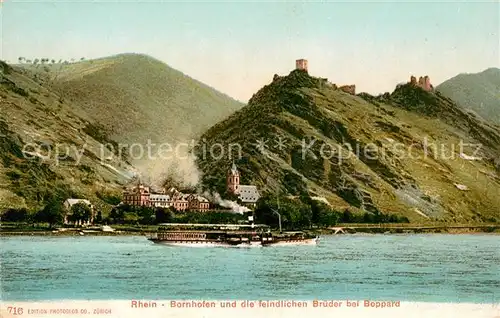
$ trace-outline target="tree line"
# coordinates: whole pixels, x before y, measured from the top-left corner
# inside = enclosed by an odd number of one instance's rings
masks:
[[[35,65],[42,64],[40,65],[51,64],[65,64],[74,63],[76,60],[73,58],[69,60],[71,61],[60,59],[56,62],[56,59],[42,58],[38,58],[30,59],[23,57],[18,57],[18,60],[19,64],[31,64]],[[80,61],[84,61],[86,57],[82,57],[81,56]]]
[[[5,222],[28,223],[34,224],[37,223],[48,223],[50,228],[51,226],[63,224],[64,218],[66,214],[69,222],[83,223],[89,221],[92,217],[92,209],[83,203],[77,203],[71,206],[70,211],[65,211],[62,202],[54,200],[52,200],[47,203],[43,209],[39,210],[34,213],[30,213],[26,208],[14,209],[7,209],[1,216],[1,220]],[[102,214],[99,210],[93,220],[98,223],[102,222]]]
[[[362,213],[353,213],[349,210],[339,211],[333,208],[324,202],[313,199],[309,196],[303,195],[297,198],[282,197],[266,195],[259,199],[254,210],[256,223],[269,225],[278,229],[280,216],[283,229],[292,230],[305,229],[315,227],[327,227],[342,223],[409,223],[408,218],[391,214],[375,213],[366,212]],[[247,221],[246,216],[228,211],[210,211],[206,212],[178,211],[173,208],[159,208],[143,206],[115,205],[105,218],[99,210],[94,217],[93,224],[153,225],[163,223],[243,223]],[[51,200],[43,209],[31,215],[26,209],[9,209],[2,214],[2,221],[33,223],[48,223],[50,227],[63,223],[65,213],[69,212],[67,221],[81,223],[90,219],[90,208],[84,204],[77,203],[72,206],[70,211],[65,211],[61,201]],[[119,203],[115,197],[109,202]]]
[[[326,227],[333,226],[339,223],[410,223],[407,217],[390,214],[365,212],[359,213],[354,213],[346,209],[343,211],[339,211],[324,202],[314,199],[307,195],[302,195],[296,198],[282,197],[268,195],[259,199],[255,211],[255,216],[259,223],[263,223],[276,228],[279,226],[279,214],[281,218],[282,229],[290,230],[317,227]]]

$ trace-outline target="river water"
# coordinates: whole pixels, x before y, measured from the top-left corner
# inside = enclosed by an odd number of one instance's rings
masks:
[[[244,248],[224,248],[216,247],[198,248],[168,247],[151,243],[142,237],[128,236],[43,237],[35,236],[1,237],[1,299],[5,301],[140,299],[287,299],[361,299],[459,303],[500,303],[500,237],[495,235],[433,235],[343,235],[322,237],[318,246]]]

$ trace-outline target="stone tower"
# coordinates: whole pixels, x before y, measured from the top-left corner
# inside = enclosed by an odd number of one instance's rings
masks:
[[[425,75],[427,76],[424,76],[423,81],[423,86],[424,90],[429,91],[433,90],[432,89],[432,85],[431,85],[429,76]]]
[[[296,69],[301,70],[308,71],[308,61],[305,59],[299,59],[297,60],[296,61]]]
[[[240,175],[238,170],[236,166],[233,161],[233,163],[231,168],[228,172],[227,177],[227,188],[228,192],[235,194],[239,194],[240,190]]]
[[[423,77],[421,76],[420,78],[419,76],[418,83],[416,77],[412,76],[410,78],[410,82],[408,82],[412,85],[420,87],[426,91],[433,91],[433,87],[430,81],[429,75],[428,77],[427,75]]]

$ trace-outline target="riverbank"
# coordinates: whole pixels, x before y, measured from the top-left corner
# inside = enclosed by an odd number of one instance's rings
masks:
[[[340,224],[336,226],[328,228],[304,229],[305,232],[317,235],[333,235],[364,233],[369,234],[430,234],[434,233],[445,234],[466,234],[481,233],[500,234],[500,224],[451,225],[422,225],[400,224]],[[156,226],[120,226],[113,227],[113,231],[103,231],[98,228],[62,228],[52,229],[40,227],[34,228],[32,227],[8,225],[10,226],[0,226],[0,236],[15,236],[19,235],[42,236],[132,236],[142,236],[156,231]]]
[[[314,230],[320,234],[351,234],[358,233],[381,234],[422,234],[429,233],[452,234],[490,233],[500,234],[500,224],[429,224],[425,225],[407,224],[341,224],[325,229]]]
[[[105,227],[105,230],[101,227],[97,227],[65,228],[55,228],[39,226],[32,226],[22,225],[18,226],[11,224],[5,226],[0,226],[0,236],[17,236],[21,235],[40,236],[83,236],[87,235],[98,236],[133,236],[131,235],[143,236],[145,233],[154,232],[157,226],[125,226],[121,225],[110,227]]]
[[[0,237],[3,236],[62,236],[66,237],[67,236],[143,236],[148,232],[135,232],[125,231],[103,232],[94,232],[72,231],[61,232],[55,231],[0,231]]]

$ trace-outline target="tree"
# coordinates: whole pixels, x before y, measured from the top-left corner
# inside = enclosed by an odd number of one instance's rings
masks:
[[[152,208],[145,206],[141,206],[143,207],[140,207],[137,214],[138,214],[138,219],[140,224],[154,224],[155,222],[155,212]]]
[[[352,213],[348,210],[346,208],[343,213],[341,218],[341,222],[344,223],[350,223],[354,222],[354,217]]]
[[[90,220],[92,212],[90,207],[86,204],[82,202],[79,202],[71,206],[72,217],[71,215],[71,217],[72,221],[77,222],[81,221],[84,222]]]
[[[25,61],[25,58],[23,57],[19,57],[18,60],[20,64],[24,63],[22,62]]]
[[[100,224],[101,224],[103,220],[101,211],[98,211],[96,216],[95,223]]]
[[[266,224],[274,227],[278,227],[278,216],[272,211],[277,209],[277,201],[275,197],[268,195],[263,195],[257,202],[256,208],[254,212],[255,212],[255,217],[259,224],[260,223]]]
[[[379,218],[377,218],[374,214],[367,212],[365,212],[363,216],[363,223],[381,223]],[[377,221],[379,222],[374,222]]]
[[[55,59],[51,59],[51,63],[54,64],[55,64],[56,60],[55,62]]]
[[[280,207],[278,212],[277,199],[275,196],[264,196],[259,199],[255,212],[256,219],[260,222],[277,228],[279,224],[277,215],[274,210],[281,214],[282,228],[294,229],[310,227],[312,222],[312,211],[311,206],[296,199],[292,199],[285,197],[280,197]]]
[[[168,223],[172,221],[173,217],[172,213],[170,210],[162,208],[156,208],[155,213],[155,217],[156,223]]]
[[[340,218],[340,214],[330,209],[327,210],[323,211],[320,213],[320,217],[318,223],[319,224],[323,226],[332,226],[337,224]]]
[[[294,229],[298,229],[311,226],[312,211],[310,206],[298,200],[294,199],[285,199],[281,205],[280,214],[281,212],[283,226],[289,228]]]
[[[317,200],[311,200],[310,203],[312,211],[312,223],[322,226],[330,226],[334,225],[339,221],[340,215],[335,211],[331,207],[325,203]]]
[[[36,57],[33,61],[33,64],[36,65],[38,64],[40,60],[37,58]]]
[[[83,58],[82,56],[80,60],[81,61],[85,60],[84,56]]]
[[[11,222],[23,222],[27,221],[29,217],[28,212],[26,208],[23,208],[19,209],[9,209],[2,214],[2,221]]]
[[[55,224],[60,224],[63,220],[63,207],[61,202],[55,199],[50,199],[43,209],[36,213],[35,217],[35,221],[40,222],[45,222],[49,223],[49,227],[51,227]]]
[[[115,224],[117,223],[121,224],[124,223],[125,213],[124,208],[128,207],[126,206],[122,207],[120,207],[114,208],[112,209],[109,215],[110,220]]]

